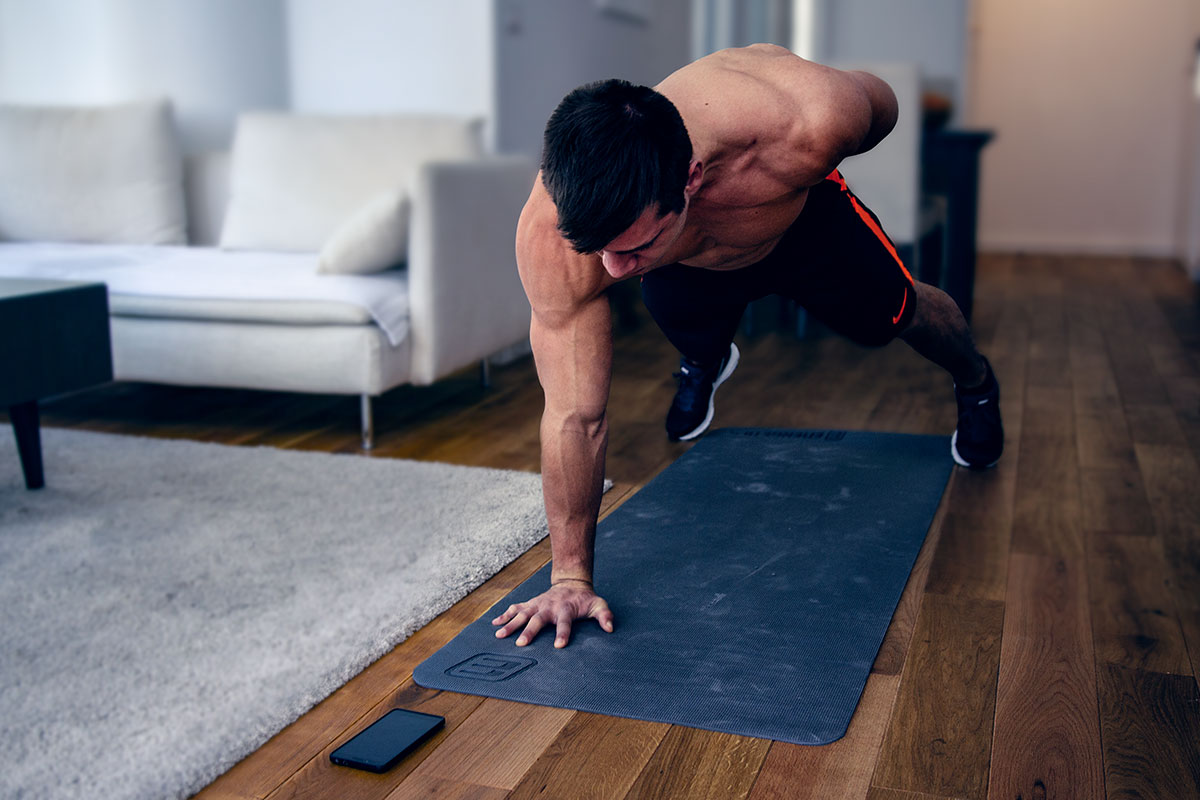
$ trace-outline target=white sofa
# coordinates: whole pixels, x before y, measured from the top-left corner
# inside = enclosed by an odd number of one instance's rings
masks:
[[[530,311],[517,276],[513,247],[515,224],[536,170],[528,160],[483,157],[475,122],[418,115],[347,118],[252,113],[240,119],[232,152],[180,159],[168,105],[163,101],[97,109],[0,108],[0,276],[97,280],[108,284],[115,379],[362,396],[364,448],[372,446],[371,398],[403,383],[426,384],[525,341]]]

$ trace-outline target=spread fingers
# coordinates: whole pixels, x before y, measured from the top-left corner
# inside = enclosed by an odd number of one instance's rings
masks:
[[[511,617],[503,627],[496,631],[497,638],[504,638],[520,628],[529,618],[525,612],[517,612],[515,616]],[[510,616],[508,611],[501,617],[497,619],[497,623],[504,621],[504,617]]]

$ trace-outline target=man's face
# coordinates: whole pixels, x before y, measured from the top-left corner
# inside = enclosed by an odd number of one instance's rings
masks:
[[[604,268],[614,278],[621,279],[646,273],[664,263],[664,257],[683,231],[687,213],[686,205],[682,213],[668,213],[660,217],[657,205],[652,205],[627,229],[608,244],[600,253]]]

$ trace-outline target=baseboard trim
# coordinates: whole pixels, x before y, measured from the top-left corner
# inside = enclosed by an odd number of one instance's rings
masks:
[[[1094,239],[1079,240],[1057,239],[1041,239],[1029,236],[990,235],[979,237],[979,251],[1041,253],[1055,255],[1088,255],[1180,259],[1180,254],[1175,247],[1159,243],[1144,243],[1124,241],[1106,241]]]

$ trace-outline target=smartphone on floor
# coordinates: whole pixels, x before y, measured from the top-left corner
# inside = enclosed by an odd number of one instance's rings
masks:
[[[444,717],[395,708],[329,754],[331,762],[337,765],[355,768],[377,773],[381,773],[390,769],[417,746],[444,726]]]

